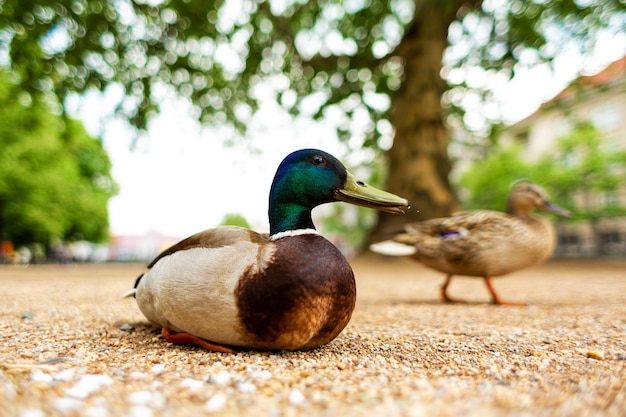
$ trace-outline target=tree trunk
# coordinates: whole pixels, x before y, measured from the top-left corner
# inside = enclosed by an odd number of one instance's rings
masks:
[[[392,122],[396,130],[393,146],[387,153],[388,167],[387,190],[410,200],[411,208],[403,215],[396,215],[380,212],[377,225],[370,236],[371,242],[384,238],[387,232],[402,224],[448,215],[458,208],[457,201],[448,179],[451,166],[447,153],[448,137],[443,121],[441,98],[446,86],[440,75],[443,52],[447,45],[448,27],[455,18],[454,11],[446,11],[440,2],[424,1],[418,4],[415,19],[394,54],[404,59],[405,79],[401,88],[394,98]]]

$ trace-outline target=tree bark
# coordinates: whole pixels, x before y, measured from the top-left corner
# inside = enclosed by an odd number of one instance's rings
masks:
[[[447,153],[448,137],[444,124],[441,98],[446,86],[440,75],[443,52],[447,45],[447,29],[455,17],[454,10],[446,11],[443,5],[435,1],[423,1],[418,4],[414,20],[394,54],[404,60],[405,79],[393,102],[392,122],[396,130],[393,146],[387,153],[388,172],[387,189],[409,200],[412,207],[403,216],[379,212],[378,222],[370,237],[371,242],[384,238],[389,231],[397,228],[400,224],[448,215],[458,209],[457,200],[448,179],[451,166]]]

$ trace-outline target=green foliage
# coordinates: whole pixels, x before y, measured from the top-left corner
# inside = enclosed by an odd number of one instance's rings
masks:
[[[592,219],[606,216],[626,214],[626,207],[621,207],[616,204],[616,194],[619,187],[625,183],[626,173],[626,151],[612,146],[605,142],[600,131],[588,122],[580,122],[574,128],[571,133],[558,139],[556,152],[542,157],[536,165],[535,169],[543,173],[549,180],[549,184],[555,199],[571,206],[575,205],[574,218]],[[598,196],[610,197],[608,204],[598,200]],[[579,201],[573,201],[577,196]]]
[[[517,146],[509,147],[495,147],[487,157],[476,162],[465,172],[457,185],[467,194],[462,204],[465,209],[481,209],[504,210],[505,200],[514,182],[521,179],[533,180],[532,168],[521,157],[521,149]]]
[[[251,229],[250,225],[246,218],[242,215],[237,213],[226,213],[220,223],[221,226],[237,226],[242,227],[247,229]]]
[[[416,14],[427,7],[412,0],[388,1],[366,0],[343,3],[332,0],[285,2],[244,0],[240,2],[171,0],[160,1],[74,0],[6,0],[0,3],[0,65],[9,65],[17,75],[21,89],[35,98],[51,92],[63,101],[68,94],[93,88],[101,90],[112,84],[121,84],[127,96],[117,110],[141,129],[155,113],[164,97],[163,90],[169,89],[191,100],[200,119],[207,124],[231,124],[243,132],[251,115],[263,102],[261,97],[269,97],[294,114],[303,112],[314,117],[340,113],[347,117],[338,127],[342,140],[350,139],[350,120],[364,110],[369,114],[365,143],[355,145],[377,148],[376,122],[389,117],[392,98],[406,77],[401,46],[404,36],[419,36],[420,29],[411,27]],[[619,0],[592,1],[558,0],[489,2],[486,6],[480,0],[464,2],[425,0],[429,7],[442,8],[442,15],[458,17],[451,27],[450,38],[453,48],[447,60],[451,68],[483,67],[491,75],[498,73],[511,75],[520,61],[530,64],[553,59],[566,42],[575,41],[582,51],[592,47],[599,28],[622,31],[626,4]],[[461,108],[463,97],[472,92],[487,97],[486,85],[475,85],[463,79],[452,82],[453,91],[445,98],[452,109]],[[446,43],[446,33],[441,33],[442,38],[429,41]]]
[[[600,132],[589,122],[582,122],[577,124],[568,135],[558,138],[555,149],[534,162],[525,162],[521,156],[521,149],[515,146],[505,147],[498,147],[485,159],[475,162],[463,175],[458,184],[467,194],[463,201],[463,207],[470,209],[480,208],[502,210],[511,185],[516,180],[527,179],[543,185],[557,204],[573,211],[573,219],[594,219],[605,216],[626,214],[626,208],[617,204],[616,193],[626,177],[626,151],[608,145]],[[601,200],[601,196],[608,197],[608,203]]]
[[[104,0],[85,1],[80,0],[29,1],[7,0],[0,5],[0,49],[0,58],[4,44],[12,69],[18,73],[22,88],[33,96],[52,90],[61,100],[73,91],[81,92],[91,88],[102,89],[113,83],[122,84],[127,97],[118,110],[136,126],[143,128],[158,108],[164,86],[192,100],[202,121],[211,124],[231,124],[244,131],[250,113],[259,108],[258,87],[272,86],[271,95],[287,110],[297,114],[302,99],[318,93],[325,97],[326,104],[338,103],[352,94],[375,90],[377,85],[388,91],[387,84],[397,87],[400,74],[388,65],[377,64],[372,45],[376,42],[384,42],[383,19],[401,29],[407,20],[389,2],[354,3],[349,7],[342,7],[333,1],[276,3],[264,1],[242,1],[243,8],[233,8],[230,2],[173,0],[161,2],[139,2]],[[324,39],[331,30],[336,37],[333,41]],[[323,114],[319,107],[312,112],[317,118]]]
[[[117,191],[110,174],[111,165],[101,143],[89,136],[79,123],[52,113],[47,105],[40,101],[20,103],[16,98],[17,87],[8,81],[11,74],[0,70],[0,150],[0,240],[12,240],[16,244],[40,243],[47,244],[53,238],[83,238],[96,241],[106,239],[108,230],[107,200]]]

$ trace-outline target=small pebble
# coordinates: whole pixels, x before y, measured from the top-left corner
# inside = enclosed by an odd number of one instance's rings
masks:
[[[254,372],[251,374],[251,378],[256,380],[263,381],[270,379],[272,377],[272,373],[266,370],[261,370],[263,371],[258,371]]]
[[[224,385],[228,384],[231,380],[231,376],[229,372],[227,371],[220,371],[220,372],[214,375],[210,375],[207,380],[207,382],[216,384],[220,385]]]
[[[53,377],[54,380],[60,382],[67,382],[73,379],[76,371],[75,368],[71,368],[60,372]]]
[[[289,396],[289,403],[294,406],[297,406],[301,405],[304,401],[304,396],[300,390],[294,388],[290,391]]]
[[[161,364],[157,364],[153,366],[152,365],[151,372],[155,375],[160,375],[164,373],[165,371],[165,365]]]
[[[36,382],[47,384],[51,384],[53,380],[53,377],[41,371],[36,371],[32,373],[30,377],[31,381]]]
[[[240,393],[251,393],[256,391],[256,387],[253,383],[247,382],[241,382],[236,385],[236,387]]]
[[[181,387],[186,388],[190,391],[193,392],[199,391],[202,387],[204,385],[204,381],[192,379],[193,378],[185,378],[181,383]]]
[[[53,364],[65,362],[70,360],[71,359],[60,357],[54,357],[38,362],[38,364],[43,365],[51,365]]]
[[[93,406],[95,407],[90,407],[85,410],[84,412],[84,416],[87,417],[107,417],[111,415],[111,414],[107,409],[106,407],[102,406]]]
[[[27,409],[19,412],[18,417],[45,417],[45,413],[41,410],[37,409]]]
[[[586,354],[587,357],[592,359],[599,360],[604,360],[604,355],[602,352],[598,351],[587,351]]]
[[[147,391],[135,391],[137,392],[133,392],[128,395],[128,400],[131,404],[136,405],[148,405],[152,400],[153,395],[151,392]]]
[[[113,380],[107,375],[95,374],[87,374],[85,375],[81,375],[77,383],[73,386],[65,390],[65,394],[71,397],[79,399],[84,399],[96,392],[102,387],[106,386],[110,386],[113,384]]]
[[[120,328],[121,331],[130,331],[134,330],[134,326],[131,325],[127,323],[124,323]]]
[[[66,415],[77,411],[84,407],[84,402],[78,399],[74,398],[62,397],[58,397],[53,400],[52,403],[53,408],[57,410],[60,413]]]
[[[144,405],[136,405],[132,407],[131,407],[129,416],[127,417],[152,417],[154,413],[154,411],[150,408]]]
[[[224,408],[226,404],[226,397],[223,393],[218,393],[211,397],[205,404],[205,409],[210,412],[213,412],[218,411]]]

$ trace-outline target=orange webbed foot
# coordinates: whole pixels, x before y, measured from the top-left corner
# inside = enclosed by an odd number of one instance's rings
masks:
[[[448,295],[446,291],[442,289],[441,292],[441,298],[443,302],[453,304],[466,304],[467,302],[466,300],[453,298],[449,296]]]
[[[513,306],[527,306],[527,303],[524,302],[520,302],[503,300],[498,297],[497,299],[492,299],[492,304],[496,305]]]
[[[440,291],[441,297],[444,302],[449,303],[466,303],[466,301],[453,298],[452,298],[447,294],[447,290],[450,284],[453,274],[448,274],[445,281],[442,285]]]
[[[185,332],[176,332],[166,328],[162,328],[162,335],[169,343],[180,345],[184,345],[199,346],[209,351],[225,353],[232,353],[232,349],[225,346],[214,343]]]
[[[527,304],[523,302],[507,301],[500,298],[496,292],[491,281],[491,277],[484,277],[485,283],[492,297],[492,303],[496,305],[517,306],[526,306]]]

